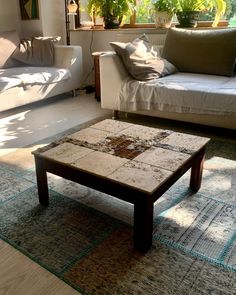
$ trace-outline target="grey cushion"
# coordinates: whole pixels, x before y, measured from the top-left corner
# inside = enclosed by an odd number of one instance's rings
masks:
[[[204,30],[193,30],[170,28],[168,31],[162,53],[162,57],[167,59],[177,67],[179,71],[186,72],[232,76],[236,57],[236,29],[226,29]]]
[[[42,39],[34,38],[31,40],[22,40],[21,42],[12,55],[12,58],[25,64],[33,66],[52,66],[54,63],[54,46],[53,42],[49,39]]]
[[[5,32],[0,32],[0,68],[7,68],[17,66],[18,64],[17,62],[11,59],[11,56],[14,51],[17,47],[20,42],[18,35],[16,31],[3,31]]]
[[[177,71],[176,67],[174,66],[166,60],[158,56],[156,52],[152,49],[154,48],[145,34],[129,43],[115,42],[110,42],[110,45],[121,58],[126,68],[129,73],[134,79],[144,81],[159,78],[173,73]]]

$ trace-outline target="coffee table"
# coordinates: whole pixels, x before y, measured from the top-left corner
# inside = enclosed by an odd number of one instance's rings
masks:
[[[153,210],[155,201],[183,175],[187,170],[191,168],[190,186],[193,191],[198,191],[201,184],[205,147],[208,142],[209,138],[149,127],[114,120],[106,119],[80,131],[66,136],[48,145],[33,152],[35,160],[39,202],[44,205],[49,205],[49,199],[47,177],[47,172],[54,174],[100,191],[134,204],[134,248],[144,253],[148,251],[152,244],[153,218]]]

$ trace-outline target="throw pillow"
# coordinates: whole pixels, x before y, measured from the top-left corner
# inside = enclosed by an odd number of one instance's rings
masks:
[[[167,59],[177,67],[179,71],[185,72],[198,73],[211,74],[229,76],[233,74],[236,56],[236,29],[199,30],[193,30],[172,28],[168,30],[162,54],[162,57]]]
[[[21,42],[17,48],[12,55],[12,58],[21,62],[28,65],[35,66],[52,66],[54,63],[54,45],[52,41],[48,39],[44,40],[44,39],[33,38],[32,40],[28,40],[26,39],[21,41]]]
[[[6,68],[13,67],[17,65],[17,62],[11,59],[11,56],[14,51],[17,47],[20,42],[20,40],[16,31],[8,31],[4,32],[0,32],[0,68]]]
[[[126,43],[118,42],[110,42],[110,45],[121,58],[125,67],[129,73],[134,79],[138,80],[145,81],[162,77],[173,73],[177,71],[176,67],[166,60],[156,55],[158,54],[152,49],[154,48],[145,34],[138,38],[137,38],[131,42]]]

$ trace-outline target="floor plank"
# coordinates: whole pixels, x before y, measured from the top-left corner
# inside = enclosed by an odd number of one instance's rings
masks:
[[[3,241],[0,241],[0,263],[1,267],[0,272],[0,294],[3,295],[43,295],[47,294],[54,295],[70,295],[81,294],[75,290],[52,274],[15,249],[11,246]]]

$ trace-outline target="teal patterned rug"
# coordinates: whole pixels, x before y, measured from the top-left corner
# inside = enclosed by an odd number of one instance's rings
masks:
[[[194,195],[188,188],[189,182],[189,173],[187,173],[156,202],[153,242],[151,250],[145,255],[135,252],[132,246],[132,230],[133,206],[99,192],[49,174],[50,198],[50,206],[45,208],[38,204],[38,200],[33,159],[30,152],[36,147],[22,149],[0,159],[0,237],[83,294],[168,294],[219,294],[234,295],[236,288],[236,144],[212,139],[208,147],[201,190]]]

